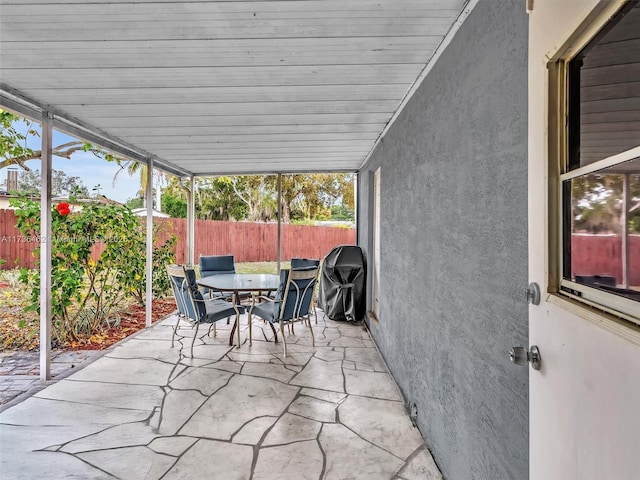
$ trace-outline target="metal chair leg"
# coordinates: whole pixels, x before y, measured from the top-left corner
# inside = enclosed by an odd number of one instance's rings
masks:
[[[173,330],[172,341],[171,348],[174,348],[174,341],[181,318],[179,314],[178,317],[178,318]]]
[[[196,323],[196,331],[194,334],[191,345],[191,358],[193,358],[193,351],[195,340],[196,339],[199,328],[199,323]]]
[[[286,336],[283,329],[283,323],[282,318],[279,323],[280,323],[280,331],[282,336],[284,348],[284,356],[286,359],[287,355],[287,351]]]
[[[216,322],[213,322],[210,326],[207,335],[210,336],[211,336],[211,330],[213,330],[213,335],[214,339],[217,335],[216,324]]]
[[[315,339],[312,326],[311,324],[310,317],[308,319],[308,324],[312,339],[312,346],[315,347]]]

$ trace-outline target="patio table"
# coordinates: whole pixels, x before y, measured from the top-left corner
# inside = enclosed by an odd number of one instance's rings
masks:
[[[200,286],[206,287],[215,291],[232,293],[232,301],[237,314],[239,313],[236,307],[238,300],[239,292],[251,292],[252,304],[253,305],[257,296],[264,292],[270,292],[278,290],[280,277],[278,275],[268,274],[226,274],[212,275],[198,279],[197,282]],[[234,332],[237,328],[237,348],[240,348],[240,336],[239,319],[236,325],[234,322],[228,343],[231,345]]]

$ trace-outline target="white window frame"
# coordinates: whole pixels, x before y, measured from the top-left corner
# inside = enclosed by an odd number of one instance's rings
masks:
[[[568,65],[624,5],[619,2],[605,9],[583,28],[577,30],[562,49],[553,56],[549,55],[549,125],[549,173],[550,257],[550,267],[549,284],[550,292],[569,298],[640,325],[640,302],[623,297],[563,278],[563,217],[562,188],[563,182],[619,164],[640,157],[640,145],[626,151],[602,159],[571,171],[568,170],[568,141],[569,129],[568,100],[569,96]]]

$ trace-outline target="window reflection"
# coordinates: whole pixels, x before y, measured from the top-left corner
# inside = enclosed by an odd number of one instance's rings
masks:
[[[569,112],[570,120],[569,129],[570,169],[577,168],[628,150],[637,146],[640,132],[640,85],[638,74],[640,70],[640,2],[619,16],[617,24],[605,29],[569,63]]]
[[[565,203],[565,211],[569,210],[571,214],[565,215],[564,278],[636,300],[640,300],[640,158],[606,169],[564,181]]]

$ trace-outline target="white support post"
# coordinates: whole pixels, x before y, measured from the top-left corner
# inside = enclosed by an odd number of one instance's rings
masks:
[[[278,172],[277,183],[277,273],[280,274],[281,268],[281,245],[282,209],[282,174]]]
[[[152,259],[153,251],[153,160],[149,158],[147,165],[147,182],[145,194],[147,211],[146,224],[146,309],[146,327],[150,327],[152,323],[152,303],[153,295],[152,291],[153,271],[153,263]]]
[[[51,340],[52,334],[51,298],[52,242],[52,230],[51,223],[52,219],[51,204],[52,166],[52,114],[45,113],[42,120],[41,149],[41,206],[40,249],[40,379],[44,381],[51,379]]]
[[[185,263],[189,265],[193,265],[195,261],[195,201],[194,180],[193,176],[190,178],[187,196],[187,234],[186,257]]]
[[[630,190],[631,174],[625,173],[623,180],[623,193],[622,204],[621,227],[622,227],[621,234],[622,271],[622,282],[623,288],[628,289],[630,284],[629,271],[630,258],[629,237],[629,213],[631,202],[631,194]]]
[[[358,219],[359,215],[358,187],[359,173],[356,172],[354,175],[354,189],[353,187],[354,195],[354,223],[356,230],[356,244],[358,245],[360,244]]]

